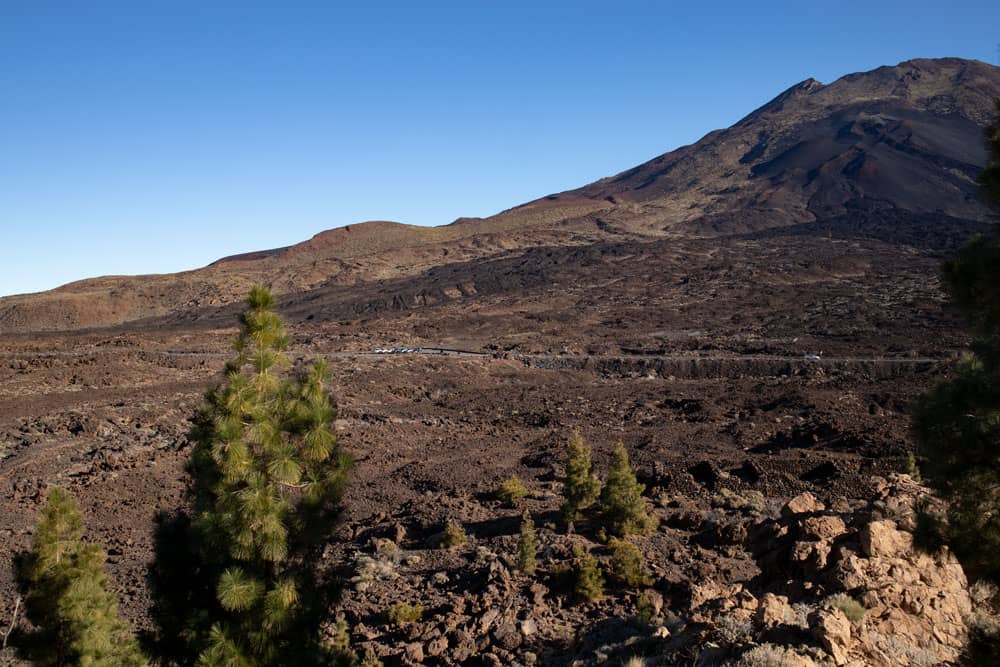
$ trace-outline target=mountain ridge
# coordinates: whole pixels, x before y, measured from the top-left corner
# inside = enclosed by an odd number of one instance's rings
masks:
[[[370,221],[322,231],[298,244],[219,258],[208,266],[169,275],[86,278],[46,292],[0,298],[0,332],[58,331],[115,325],[202,308],[216,308],[237,301],[253,282],[266,282],[280,296],[340,285],[377,285],[379,281],[415,279],[439,267],[526,252],[531,248],[584,246],[599,243],[733,235],[848,218],[861,211],[895,221],[903,239],[912,237],[907,220],[926,230],[928,216],[939,216],[942,224],[958,230],[986,222],[991,214],[979,198],[975,176],[986,160],[981,134],[1000,91],[1000,68],[977,61],[947,58],[910,60],[865,72],[848,74],[826,85],[808,77],[724,129],[712,131],[697,141],[590,184],[530,201],[486,218],[461,218],[442,226],[421,227],[386,221]]]

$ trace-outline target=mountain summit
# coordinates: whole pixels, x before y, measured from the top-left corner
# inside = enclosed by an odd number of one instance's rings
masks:
[[[0,330],[8,333],[97,327],[217,308],[237,301],[253,282],[262,281],[283,295],[348,286],[372,286],[384,281],[433,283],[446,266],[521,256],[536,248],[579,248],[614,242],[652,243],[662,239],[699,238],[823,229],[826,234],[852,233],[926,248],[954,242],[986,222],[990,214],[978,195],[975,178],[985,163],[982,130],[994,111],[993,100],[1000,97],[1000,68],[976,61],[948,58],[914,60],[844,77],[825,85],[811,78],[793,86],[728,129],[711,132],[696,143],[662,155],[636,167],[578,189],[548,196],[484,219],[462,219],[441,227],[418,227],[389,222],[367,222],[327,231],[296,246],[226,258],[202,269],[165,276],[107,277],[76,282],[46,293],[0,298]],[[467,296],[480,290],[471,284],[440,288],[439,298]],[[511,290],[530,282],[530,269],[509,269]]]

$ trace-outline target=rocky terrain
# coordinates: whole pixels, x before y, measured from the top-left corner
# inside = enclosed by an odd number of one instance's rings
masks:
[[[9,556],[28,546],[46,485],[65,484],[81,499],[90,537],[109,546],[109,571],[126,615],[141,628],[149,628],[146,570],[152,551],[153,517],[182,505],[189,419],[228,358],[241,297],[255,280],[273,287],[292,334],[292,359],[330,359],[341,443],[356,459],[342,526],[327,554],[348,583],[341,606],[356,645],[392,664],[618,664],[638,654],[655,664],[754,664],[754,653],[793,665],[932,665],[958,657],[971,604],[964,575],[948,553],[921,554],[912,549],[913,505],[925,492],[906,475],[910,400],[941,378],[966,341],[937,281],[938,262],[991,220],[973,181],[984,160],[980,133],[1000,92],[1000,69],[974,61],[914,60],[824,84],[803,81],[733,126],[622,174],[485,218],[426,229],[379,221],[328,231],[295,246],[234,257],[179,275],[87,279],[48,293],[0,298],[0,627],[9,623],[15,603]],[[633,541],[647,557],[650,586],[611,585],[597,602],[576,601],[558,572],[582,543],[606,566],[609,554],[595,523],[584,520],[569,535],[557,518],[565,441],[577,429],[591,443],[602,475],[616,441],[625,443],[660,527]],[[541,543],[538,575],[527,578],[512,567],[521,512],[534,515]],[[514,505],[498,501],[494,491],[515,473],[532,493]],[[434,540],[450,520],[470,538],[463,546],[440,550]],[[421,620],[398,626],[385,616],[399,602],[423,606]],[[469,354],[373,354],[387,348],[448,348]]]

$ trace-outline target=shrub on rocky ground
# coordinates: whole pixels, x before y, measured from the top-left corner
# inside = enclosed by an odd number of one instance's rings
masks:
[[[787,648],[770,644],[762,644],[747,651],[736,661],[731,663],[732,667],[790,667],[807,664],[802,656]]]
[[[868,610],[860,603],[846,593],[838,593],[827,598],[823,603],[839,610],[853,623],[858,623],[863,619]]]
[[[765,498],[762,492],[752,489],[734,491],[727,488],[722,488],[718,493],[713,496],[712,502],[713,506],[720,507],[731,510],[740,511],[744,511],[754,515],[758,515],[763,513],[766,507]]]
[[[387,617],[389,622],[395,625],[405,625],[419,621],[422,617],[425,609],[420,605],[413,605],[405,602],[393,605],[387,612]]]
[[[376,540],[374,555],[361,554],[355,560],[355,574],[350,580],[357,590],[366,590],[374,581],[385,580],[395,580],[398,576],[397,570],[400,560],[400,551],[397,545],[388,539]]]
[[[509,504],[515,503],[516,501],[529,495],[529,491],[515,474],[500,484],[496,492],[497,498],[503,502]]]
[[[440,539],[439,544],[440,548],[447,549],[463,545],[468,542],[468,537],[463,527],[459,524],[455,522],[448,522],[445,527]]]

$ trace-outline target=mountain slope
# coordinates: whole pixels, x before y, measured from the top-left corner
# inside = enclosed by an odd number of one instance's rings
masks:
[[[826,218],[861,208],[896,208],[918,213],[941,212],[955,217],[981,220],[986,215],[974,179],[986,160],[981,129],[993,114],[993,100],[1000,96],[1000,69],[974,60],[915,60],[861,74],[851,74],[825,86],[812,79],[797,84],[728,129],[711,133],[695,144],[658,157],[642,165],[567,194],[574,196],[642,203],[651,213],[644,223],[649,227],[668,227],[709,217],[728,218],[731,225],[774,226]],[[696,225],[686,224],[688,230],[699,231]]]
[[[629,170],[581,188],[539,199],[484,219],[462,219],[440,227],[417,227],[388,222],[368,222],[327,231],[291,247],[224,258],[203,269],[163,276],[108,277],[76,282],[46,293],[0,298],[0,330],[7,333],[99,327],[223,306],[240,298],[254,281],[266,282],[279,294],[344,294],[340,287],[355,286],[351,299],[363,298],[366,289],[377,295],[380,283],[431,285],[437,294],[464,297],[476,292],[472,284],[440,284],[441,267],[521,256],[534,247],[558,248],[743,234],[783,229],[857,235],[925,248],[954,242],[990,218],[979,198],[974,178],[986,160],[981,135],[1000,90],[1000,69],[974,60],[915,60],[844,77],[826,86],[812,79],[793,86],[728,129],[712,132],[693,145],[682,147]],[[525,280],[488,280],[491,289],[522,290]],[[516,271],[540,274],[522,262]],[[543,254],[524,255],[536,263]]]

